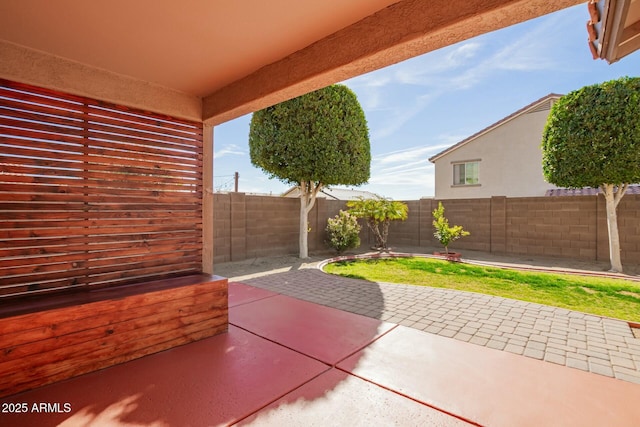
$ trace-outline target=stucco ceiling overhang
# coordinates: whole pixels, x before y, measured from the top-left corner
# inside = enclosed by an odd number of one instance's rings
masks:
[[[120,103],[149,109],[217,124],[315,89],[413,57],[465,39],[581,3],[577,0],[351,0],[336,1],[316,0],[275,0],[267,2],[259,0],[112,0],[108,2],[90,2],[82,0],[5,0],[0,3],[0,76]]]

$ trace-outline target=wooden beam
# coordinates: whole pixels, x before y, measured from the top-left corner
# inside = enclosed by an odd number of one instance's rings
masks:
[[[307,47],[261,69],[204,98],[203,103],[203,120],[213,124],[218,124],[325,86],[408,59],[463,40],[578,4],[584,0],[459,0],[404,0],[390,6]]]

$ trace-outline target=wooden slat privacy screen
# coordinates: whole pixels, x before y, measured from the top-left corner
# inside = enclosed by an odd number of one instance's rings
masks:
[[[192,273],[201,271],[202,235],[202,124],[152,114],[81,97],[56,92],[0,79],[0,298],[31,293],[39,293],[74,287],[103,287]]]

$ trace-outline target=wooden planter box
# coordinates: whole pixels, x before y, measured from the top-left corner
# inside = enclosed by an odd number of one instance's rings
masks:
[[[66,295],[42,296],[33,299],[4,304],[0,311],[0,340],[2,347],[0,354],[0,397],[6,396],[108,367],[221,333],[228,330],[228,297],[227,278],[202,274]]]

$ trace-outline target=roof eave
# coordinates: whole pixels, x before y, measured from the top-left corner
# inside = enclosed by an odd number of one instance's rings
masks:
[[[593,0],[588,3],[590,19],[587,23],[587,29],[589,36],[589,45],[594,59],[604,59],[610,64],[615,62],[635,51],[640,49],[640,21],[628,23],[630,16],[629,12],[632,0]]]
[[[563,95],[551,93],[524,107],[474,134],[429,158],[428,160],[433,163],[442,157],[452,152],[487,133],[519,117],[536,108],[541,104],[552,99],[556,100],[562,97]]]

